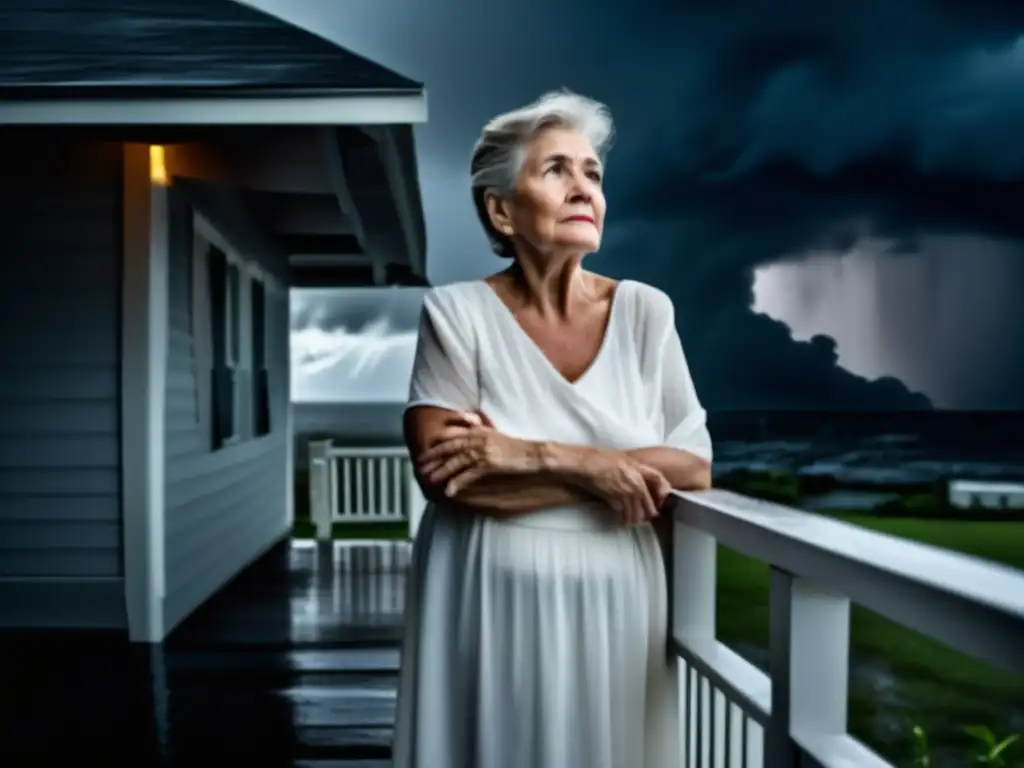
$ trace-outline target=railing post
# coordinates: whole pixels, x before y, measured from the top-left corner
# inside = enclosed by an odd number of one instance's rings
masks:
[[[407,489],[406,498],[407,507],[405,511],[409,527],[409,539],[415,539],[422,516],[425,510],[426,501],[419,486],[414,473],[412,459],[403,462],[404,480]]]
[[[331,440],[309,441],[309,472],[310,514],[315,527],[316,538],[320,540],[330,540],[332,534],[333,512],[331,505],[333,494],[331,487],[331,465],[333,461],[330,455]]]
[[[676,521],[673,525],[673,606],[671,611],[673,636],[688,644],[694,645],[714,643],[715,638],[716,616],[716,579],[717,541],[712,535]],[[685,700],[681,701],[684,733],[695,735],[692,743],[681,744],[684,765],[705,766],[712,751],[711,742],[716,736],[713,731],[715,720],[712,710],[715,701],[711,689],[705,687],[703,677],[698,674],[695,685],[683,685]],[[689,675],[689,665],[683,665],[682,674]]]
[[[770,641],[769,672],[772,683],[771,716],[765,731],[766,767],[771,768],[795,768],[798,764],[798,754],[791,737],[790,724],[791,696],[791,678],[794,673],[793,656],[792,586],[794,580],[792,574],[772,566],[770,573]]]
[[[770,724],[766,731],[767,767],[772,768],[794,768],[800,765],[799,735],[815,737],[844,735],[847,731],[847,717],[850,605],[849,598],[831,592],[773,566],[771,574],[771,651],[772,707]]]
[[[847,714],[850,640],[850,601],[848,597],[829,590],[804,578],[793,578],[791,586],[790,657],[789,683],[790,687],[790,732],[799,745],[802,736],[817,737],[847,734]]]
[[[676,521],[673,526],[674,554],[674,578],[673,589],[675,597],[673,616],[673,630],[675,635],[710,640],[715,638],[716,574],[717,542],[712,535]]]

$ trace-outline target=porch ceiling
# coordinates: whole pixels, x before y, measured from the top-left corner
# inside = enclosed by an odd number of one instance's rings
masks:
[[[298,283],[331,286],[341,279],[380,285],[400,274],[423,280],[425,241],[410,123],[426,120],[426,94],[422,84],[273,15],[234,0],[108,0],[76,3],[47,0],[4,0],[0,5],[0,27],[6,34],[0,49],[0,131],[61,126],[76,133],[107,132],[113,140],[167,144],[170,174],[239,188],[284,253],[303,257],[294,263]],[[338,272],[339,259],[365,264],[361,271]]]
[[[231,187],[240,193],[252,216],[282,253],[288,256],[295,287],[326,287],[404,285],[425,285],[425,237],[411,126],[394,125],[369,127],[213,127],[203,130],[190,129],[166,139],[168,170],[173,177],[197,179]]]

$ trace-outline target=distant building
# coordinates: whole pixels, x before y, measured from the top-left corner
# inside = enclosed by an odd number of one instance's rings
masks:
[[[1024,509],[1024,484],[1018,483],[954,480],[949,483],[948,499],[951,506],[959,508],[1013,509],[1018,510]]]
[[[134,641],[157,642],[292,528],[293,463],[289,339],[289,288],[424,284],[426,245],[412,126],[427,120],[424,86],[303,30],[233,0],[113,0],[73,4],[7,0],[0,4],[0,221],[3,225],[0,300],[0,628],[88,628],[122,630]]]

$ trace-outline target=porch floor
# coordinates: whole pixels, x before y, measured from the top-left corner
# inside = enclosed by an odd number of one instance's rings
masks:
[[[374,768],[387,765],[392,735],[400,631],[410,550],[408,542],[291,542],[274,548],[183,623],[159,649],[135,650],[122,639],[80,633],[0,636],[0,764],[39,765],[72,759],[81,764],[92,758],[128,760],[135,765],[199,766],[244,764],[314,768]]]

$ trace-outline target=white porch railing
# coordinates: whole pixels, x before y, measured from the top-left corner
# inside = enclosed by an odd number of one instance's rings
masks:
[[[673,645],[680,658],[684,765],[688,768],[794,768],[799,764],[838,768],[884,768],[888,763],[847,733],[851,602],[1018,676],[1024,676],[1024,572],[798,510],[720,490],[697,493],[676,493],[668,508],[674,519],[672,625]],[[342,448],[323,441],[310,443],[310,503],[319,538],[329,538],[332,523],[408,520],[413,537],[425,505],[405,448]],[[771,565],[771,627],[770,674],[765,673],[716,639],[716,556],[718,543]]]
[[[873,768],[890,765],[847,733],[850,601],[1016,675],[1024,675],[1024,572],[797,510],[719,490],[700,493],[678,493],[670,505],[674,517],[673,640],[681,660],[684,754],[687,768],[744,767],[792,768],[805,757],[826,768]],[[716,552],[718,543],[771,565],[771,622],[770,677],[715,639]]]
[[[310,509],[318,540],[331,539],[333,523],[353,523],[408,522],[410,538],[414,537],[426,503],[415,480],[407,450],[401,446],[372,448],[338,447],[330,440],[309,442],[309,479]]]

